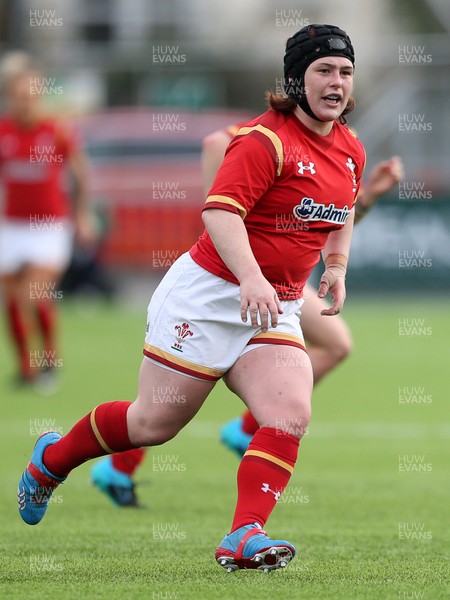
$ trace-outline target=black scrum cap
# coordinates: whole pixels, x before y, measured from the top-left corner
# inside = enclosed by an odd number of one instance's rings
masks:
[[[287,40],[284,61],[284,86],[287,95],[296,101],[306,113],[316,119],[307,102],[304,90],[304,74],[309,65],[317,59],[327,56],[342,56],[349,59],[354,67],[355,61],[354,50],[350,39],[346,32],[336,26],[325,24],[311,24],[302,28],[293,36]]]

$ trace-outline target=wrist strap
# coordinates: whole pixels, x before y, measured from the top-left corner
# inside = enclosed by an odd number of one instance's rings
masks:
[[[327,268],[332,265],[339,265],[345,268],[347,267],[348,259],[349,258],[344,255],[340,254],[330,254],[326,257],[325,261],[325,265]]]

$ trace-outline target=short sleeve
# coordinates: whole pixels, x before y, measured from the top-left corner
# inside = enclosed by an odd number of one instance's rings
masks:
[[[265,133],[253,128],[245,128],[240,130],[228,147],[223,161],[218,171],[205,203],[204,210],[212,208],[218,208],[238,214],[244,219],[258,201],[272,185],[277,174],[277,154],[273,142]]]

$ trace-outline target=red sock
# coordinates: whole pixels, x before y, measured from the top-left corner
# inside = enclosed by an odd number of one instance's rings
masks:
[[[56,310],[53,301],[42,301],[37,303],[36,309],[39,325],[42,333],[44,344],[44,349],[46,353],[51,353],[55,351],[55,343],[54,336],[56,321]]]
[[[245,525],[257,522],[263,527],[271,513],[279,497],[289,482],[297,458],[299,443],[299,439],[290,434],[271,427],[263,427],[256,432],[240,464],[237,475],[238,495],[237,503],[231,532]]]
[[[116,401],[102,404],[98,406],[90,413],[81,419],[69,432],[56,443],[47,447],[44,454],[44,463],[48,470],[57,477],[65,477],[73,469],[88,460],[101,456],[134,448],[129,439],[126,416],[131,402]]]
[[[25,323],[21,317],[19,305],[17,301],[13,299],[9,299],[6,304],[6,310],[9,329],[11,337],[18,354],[20,365],[20,370],[23,376],[28,377],[31,375],[31,371],[29,351],[27,340],[27,333]]]
[[[242,417],[242,430],[246,433],[250,435],[254,435],[259,428],[259,424],[258,423],[249,410],[247,410]]]
[[[135,448],[121,453],[116,453],[112,455],[112,464],[115,469],[128,475],[132,476],[145,457],[145,448]]]

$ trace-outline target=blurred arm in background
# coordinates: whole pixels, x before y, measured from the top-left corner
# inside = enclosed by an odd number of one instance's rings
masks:
[[[379,162],[373,167],[366,182],[363,186],[355,206],[355,224],[363,218],[378,199],[378,197],[387,192],[398,183],[404,179],[404,167],[400,156],[393,156],[387,160]]]
[[[93,244],[97,238],[94,218],[88,203],[87,178],[88,165],[86,156],[83,150],[77,148],[68,156],[68,163],[73,179],[72,199],[74,208],[74,223],[76,239],[79,244],[83,246],[87,246]]]
[[[204,138],[202,146],[202,155],[201,159],[202,177],[205,195],[207,195],[211,187],[217,172],[224,157],[226,149],[228,146],[233,136],[230,131],[230,129],[222,129],[212,133]]]

